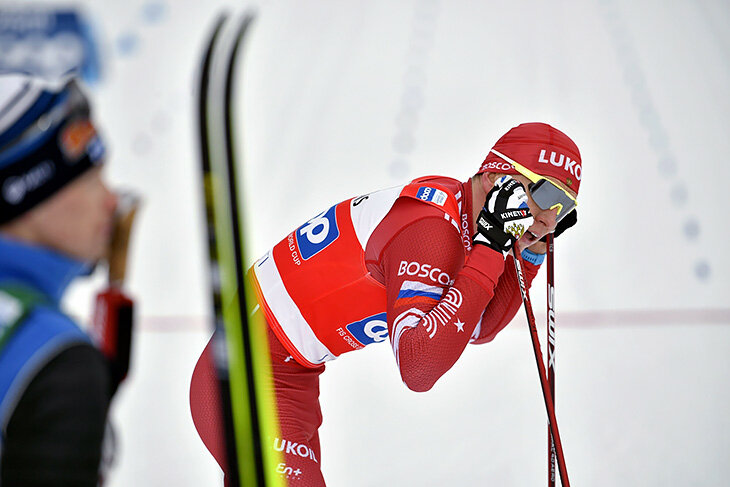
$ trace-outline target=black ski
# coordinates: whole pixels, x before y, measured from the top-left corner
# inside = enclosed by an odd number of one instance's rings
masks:
[[[199,83],[198,108],[202,179],[203,183],[215,330],[214,341],[214,357],[222,401],[227,458],[226,481],[231,486],[271,486],[279,484],[264,446],[273,431],[271,402],[261,397],[262,383],[267,380],[266,343],[260,343],[261,333],[253,332],[249,322],[250,307],[256,303],[246,297],[244,223],[241,194],[240,167],[236,158],[233,108],[235,71],[238,52],[253,19],[252,14],[244,15],[232,28],[227,13],[217,19],[203,58]]]

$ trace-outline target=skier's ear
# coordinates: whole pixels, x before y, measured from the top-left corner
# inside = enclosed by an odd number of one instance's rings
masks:
[[[490,191],[494,185],[494,181],[504,174],[495,173],[491,173],[485,172],[486,173],[479,174],[480,182],[482,189],[486,192]]]

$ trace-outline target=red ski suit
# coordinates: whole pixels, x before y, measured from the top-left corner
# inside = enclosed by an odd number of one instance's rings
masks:
[[[472,183],[436,176],[417,179],[408,185],[347,200],[321,213],[287,236],[251,268],[261,309],[269,326],[269,338],[275,391],[282,437],[271,440],[271,447],[282,452],[285,461],[277,469],[293,486],[325,486],[321,473],[318,429],[322,421],[319,403],[319,376],[325,369],[324,363],[343,353],[389,339],[404,384],[414,391],[426,391],[454,365],[468,343],[487,343],[513,319],[522,301],[511,255],[505,260],[501,253],[480,245],[472,248]],[[213,454],[222,466],[223,455],[214,378],[209,355],[210,343],[198,362],[191,385],[191,407],[196,427]],[[539,267],[525,262],[526,283],[529,287]]]

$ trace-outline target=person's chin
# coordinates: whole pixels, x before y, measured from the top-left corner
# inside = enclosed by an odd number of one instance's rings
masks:
[[[539,240],[540,237],[528,231],[523,234],[523,236],[517,241],[518,249],[523,250],[529,247]]]
[[[105,258],[107,252],[108,244],[107,240],[103,239],[98,242],[94,245],[84,250],[79,252],[79,256],[80,260],[88,263],[94,265]]]
[[[94,249],[94,251],[90,253],[90,257],[89,261],[95,263],[99,261],[103,260],[107,257],[107,253],[109,246],[109,242],[103,241],[98,247]]]

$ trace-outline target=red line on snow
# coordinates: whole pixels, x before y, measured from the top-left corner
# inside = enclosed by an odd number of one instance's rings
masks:
[[[558,311],[556,317],[557,326],[564,327],[599,327],[657,325],[730,324],[730,309],[684,309],[676,310],[658,309],[656,310],[613,310],[591,311]],[[140,330],[154,332],[210,332],[212,328],[211,319],[207,317],[195,316],[149,316],[140,318],[138,324]],[[544,313],[537,313],[536,320],[539,325],[545,324],[546,318]],[[521,312],[516,317],[524,323],[525,319]]]
[[[587,326],[609,326],[664,325],[722,324],[730,324],[730,309],[680,309],[674,310],[659,309],[655,310],[610,310],[588,311],[574,311],[556,312],[556,326],[580,327]],[[541,323],[546,322],[545,313],[541,313]]]

